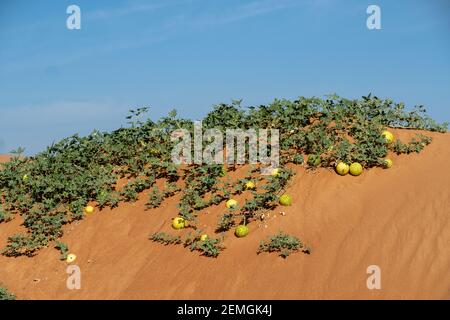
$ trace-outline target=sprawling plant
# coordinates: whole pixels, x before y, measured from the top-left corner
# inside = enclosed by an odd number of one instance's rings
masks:
[[[257,255],[264,252],[268,252],[270,253],[275,252],[279,253],[279,257],[286,258],[291,254],[300,251],[300,250],[304,253],[309,254],[311,253],[311,249],[303,244],[297,237],[293,236],[287,234],[280,230],[279,233],[275,235],[268,238],[267,240],[261,241],[257,251]]]
[[[194,123],[190,120],[178,118],[175,110],[157,122],[142,118],[149,108],[139,108],[130,112],[128,126],[111,132],[94,132],[84,137],[74,135],[55,143],[39,154],[29,157],[21,157],[22,150],[17,150],[17,155],[0,169],[0,223],[8,222],[17,214],[21,215],[27,231],[10,237],[2,253],[7,256],[34,255],[36,251],[62,236],[64,225],[83,218],[83,209],[89,202],[96,202],[99,208],[109,207],[114,208],[121,202],[136,201],[144,191],[148,191],[146,207],[150,209],[157,207],[167,198],[180,193],[179,215],[195,223],[200,210],[225,201],[234,195],[244,192],[245,180],[260,181],[261,189],[249,191],[252,196],[235,212],[227,212],[219,222],[217,229],[221,232],[228,229],[240,219],[247,223],[259,217],[261,213],[276,207],[278,196],[286,187],[293,173],[285,165],[290,163],[303,164],[311,168],[334,166],[337,161],[358,161],[367,168],[381,165],[389,150],[398,153],[420,152],[432,139],[422,134],[408,142],[397,141],[389,146],[381,136],[381,132],[388,127],[446,132],[448,124],[438,124],[427,116],[424,107],[420,106],[407,112],[403,104],[370,96],[351,100],[332,95],[325,99],[302,97],[296,100],[276,100],[266,106],[241,108],[241,101],[218,105],[203,119],[203,127],[221,129],[276,128],[280,130],[281,172],[277,177],[260,178],[254,170],[244,179],[231,180],[226,173],[238,167],[214,164],[202,165],[197,164],[181,166],[172,163],[171,152],[176,142],[171,140],[170,133],[177,129],[184,129],[193,134]],[[191,244],[194,250],[206,250],[213,242]],[[157,187],[158,180],[164,180],[164,187]]]
[[[0,300],[15,300],[16,298],[16,296],[8,291],[6,288],[0,285]]]

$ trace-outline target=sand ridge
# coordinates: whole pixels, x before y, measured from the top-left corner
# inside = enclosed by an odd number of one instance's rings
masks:
[[[365,171],[360,177],[340,176],[327,169],[312,171],[293,165],[296,174],[287,192],[293,196],[293,206],[279,207],[272,212],[266,227],[255,222],[249,225],[251,235],[242,239],[235,238],[231,232],[226,234],[225,243],[226,248],[217,259],[205,258],[180,246],[163,246],[148,240],[148,234],[159,231],[175,232],[170,230],[170,221],[177,213],[176,205],[179,195],[164,201],[160,208],[145,211],[146,191],[134,204],[122,204],[114,210],[105,209],[64,228],[65,234],[62,239],[78,257],[76,263],[82,270],[82,290],[70,290],[66,288],[66,264],[58,260],[59,252],[50,245],[32,258],[25,257],[11,258],[0,256],[0,281],[21,299],[347,299],[351,298],[362,299],[450,299],[450,192],[448,161],[450,157],[450,134],[426,133],[435,140],[419,154],[392,156],[394,167],[388,170],[377,168]],[[259,242],[280,230],[295,235],[312,247],[312,255],[298,253],[283,259],[274,254],[255,254]],[[381,290],[369,290],[365,284],[369,275],[365,272],[370,264],[381,268]],[[4,246],[6,237],[24,229],[20,225],[20,216],[11,222],[0,225],[0,245]],[[202,213],[201,223],[214,225],[218,215],[224,211],[224,206],[214,206]],[[402,138],[411,137],[415,131],[395,130],[396,135]]]

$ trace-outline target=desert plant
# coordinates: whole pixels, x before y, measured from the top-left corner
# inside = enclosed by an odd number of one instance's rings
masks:
[[[225,232],[231,229],[236,223],[234,219],[235,219],[235,216],[232,214],[234,213],[227,212],[220,216],[218,223],[217,222],[216,232]]]
[[[67,259],[67,254],[68,256],[69,250],[68,245],[62,242],[58,241],[56,241],[55,248],[59,250],[61,254],[60,256],[60,260],[62,260],[62,261]]]
[[[156,185],[151,192],[149,194],[149,199],[145,206],[149,209],[159,207],[164,199],[164,193],[160,191],[158,187]]]
[[[16,296],[8,291],[7,289],[0,284],[0,300],[15,300],[16,298]]]
[[[291,236],[280,231],[277,235],[270,237],[265,241],[261,241],[261,242],[257,251],[257,255],[263,252],[278,252],[281,257],[286,258],[293,252],[297,252],[302,249],[302,251],[309,254],[312,250],[308,248],[305,248],[303,244],[297,237]]]
[[[9,237],[2,254],[10,256],[33,255],[36,251],[62,236],[62,226],[83,218],[83,208],[90,202],[97,202],[99,207],[115,207],[121,202],[136,201],[140,193],[151,188],[158,179],[164,179],[172,186],[162,191],[165,198],[180,193],[179,215],[194,223],[199,212],[212,205],[216,205],[244,191],[242,183],[238,181],[223,181],[227,171],[235,170],[237,166],[207,165],[189,165],[183,168],[172,163],[171,152],[175,143],[169,136],[176,129],[184,129],[193,134],[193,121],[179,118],[175,110],[157,121],[142,118],[149,109],[144,107],[131,111],[127,118],[129,126],[109,132],[95,131],[84,137],[73,135],[53,144],[41,153],[31,157],[23,157],[23,149],[19,148],[12,159],[0,167],[0,222],[8,222],[17,214],[22,216],[27,232]],[[427,115],[423,105],[408,111],[404,105],[370,95],[357,99],[345,99],[333,94],[324,99],[301,97],[295,100],[277,99],[268,105],[245,108],[241,108],[241,101],[218,105],[203,119],[204,126],[224,131],[229,128],[256,129],[278,128],[280,132],[280,164],[284,169],[288,163],[303,164],[303,155],[314,155],[309,162],[310,166],[332,167],[339,161],[360,163],[366,168],[381,165],[388,151],[399,153],[419,152],[432,141],[430,137],[422,135],[406,143],[397,139],[395,143],[386,144],[380,133],[387,128],[403,128],[443,132],[447,130],[448,123],[438,124]],[[277,205],[276,200],[286,187],[292,176],[289,170],[282,170],[280,176],[267,178],[262,188],[263,193],[253,191],[253,198],[244,203],[238,215],[249,222],[266,210],[272,209]],[[121,179],[127,183],[120,188],[118,183]],[[174,188],[181,178],[180,187]]]
[[[183,242],[179,236],[173,236],[163,232],[158,232],[160,233],[155,233],[150,235],[149,238],[150,240],[166,245],[175,244],[179,244]]]
[[[162,232],[151,234],[149,237],[150,240],[160,243],[164,245],[177,244],[183,244],[183,246],[190,249],[190,251],[198,251],[204,256],[213,258],[217,257],[224,248],[223,244],[221,243],[223,239],[219,239],[209,238],[202,240],[201,238],[202,230],[197,230],[194,234],[188,233],[183,239],[179,236],[175,236]]]
[[[225,247],[224,247],[222,243],[222,239],[216,238],[216,239],[208,237],[206,240],[201,240],[201,231],[199,231],[194,235],[188,235],[184,242],[184,246],[189,248],[192,251],[197,251],[201,252],[201,255],[208,257],[216,258]]]

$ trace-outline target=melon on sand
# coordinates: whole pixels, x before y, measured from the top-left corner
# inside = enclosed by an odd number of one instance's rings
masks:
[[[349,170],[351,175],[355,176],[359,176],[362,173],[363,169],[362,165],[360,163],[356,162],[355,162],[351,164]]]
[[[386,158],[383,162],[383,167],[386,169],[388,169],[392,167],[393,166],[393,162],[392,160],[387,158],[387,160]]]
[[[339,162],[336,167],[336,171],[339,175],[343,176],[347,174],[348,173],[350,168],[349,165],[343,162]]]
[[[245,225],[239,225],[235,230],[235,235],[239,238],[240,238],[244,237],[248,235],[249,231],[248,227]]]
[[[271,171],[271,176],[276,177],[278,177],[280,174],[280,169],[278,168],[276,168]]]
[[[281,196],[279,200],[279,203],[284,206],[290,206],[292,203],[292,199],[290,195],[286,194],[285,194]]]
[[[233,209],[237,207],[238,203],[235,199],[229,199],[226,203],[226,207],[229,209]]]
[[[245,187],[247,190],[251,190],[255,189],[255,183],[252,181],[248,181],[247,183],[246,181]]]
[[[84,209],[85,213],[88,214],[92,214],[94,211],[94,207],[92,206],[86,206]]]
[[[386,142],[388,143],[392,143],[393,142],[395,138],[393,134],[390,131],[386,130],[382,132],[382,136],[384,137]]]
[[[77,257],[75,254],[71,253],[67,255],[66,260],[67,263],[71,263],[75,261]]]
[[[185,219],[181,217],[175,217],[172,221],[172,227],[177,230],[182,229],[185,227]]]

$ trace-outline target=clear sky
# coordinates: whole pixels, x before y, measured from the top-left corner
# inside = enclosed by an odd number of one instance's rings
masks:
[[[347,98],[356,98],[371,92],[377,96],[405,102],[409,106],[424,104],[436,120],[450,121],[450,1],[442,0],[370,0],[157,0],[153,1],[59,0],[24,1],[20,0],[0,0],[0,154],[22,146],[32,155],[53,142],[74,133],[87,134],[94,129],[111,130],[124,125],[128,109],[143,106],[151,106],[150,117],[157,119],[175,106],[182,116],[198,120],[216,103],[228,102],[232,99],[244,99],[243,105],[267,104],[275,98],[295,98],[299,96],[321,96],[334,92]],[[81,30],[67,30],[66,25],[66,9],[71,3],[81,7]],[[368,30],[366,9],[371,3],[381,7],[381,30]]]

